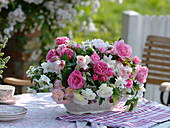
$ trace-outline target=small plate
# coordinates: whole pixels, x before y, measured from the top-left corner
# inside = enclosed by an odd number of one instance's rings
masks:
[[[4,117],[0,117],[0,121],[10,121],[19,119],[23,118],[26,114],[25,112],[25,114],[14,116]]]
[[[8,116],[6,115],[11,116],[12,116],[24,114],[27,112],[27,109],[21,106],[6,105],[0,105],[0,115],[1,117],[4,116]]]

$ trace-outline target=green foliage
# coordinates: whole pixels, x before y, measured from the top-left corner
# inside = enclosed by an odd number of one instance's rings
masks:
[[[113,103],[115,103],[117,101],[121,94],[120,90],[117,88],[113,88],[113,94],[112,95],[113,99]]]
[[[139,98],[132,98],[134,99],[128,100],[126,101],[125,106],[129,106],[129,111],[132,111],[135,106],[137,105],[138,99]]]
[[[100,96],[99,103],[100,106],[103,102],[104,100],[105,102],[105,98],[101,98]]]
[[[65,62],[69,62],[69,59],[67,54],[64,54],[61,58],[61,59],[67,61]]]
[[[72,69],[68,67],[69,68],[64,68],[62,75],[62,85],[64,86],[68,86],[68,85],[67,81],[68,77],[73,70]]]
[[[8,40],[6,37],[2,43],[1,41],[0,48],[0,78],[2,78],[2,74],[4,69],[7,68],[6,65],[7,61],[8,62],[10,58],[10,56],[4,57],[6,58],[2,58],[4,54],[2,51],[3,47],[4,49]]]

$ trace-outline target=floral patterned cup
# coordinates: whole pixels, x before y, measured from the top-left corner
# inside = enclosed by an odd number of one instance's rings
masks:
[[[10,85],[0,85],[0,101],[5,101],[10,100],[13,96],[15,91],[15,87]]]

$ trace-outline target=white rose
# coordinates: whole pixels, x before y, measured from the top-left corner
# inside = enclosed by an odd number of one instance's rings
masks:
[[[94,100],[96,96],[95,92],[94,94],[92,90],[87,88],[86,90],[82,90],[82,94],[84,97],[85,98],[89,100]]]
[[[102,84],[99,88],[100,89],[96,91],[99,97],[106,98],[110,97],[113,93],[113,88],[112,87],[108,87],[106,84]]]
[[[77,93],[74,93],[73,100],[74,102],[81,105],[85,105],[88,104],[88,100],[87,100],[81,95]]]
[[[88,65],[90,63],[91,59],[87,54],[84,58],[84,56],[77,56],[77,64],[79,67],[84,69],[84,70],[88,68],[87,64]]]

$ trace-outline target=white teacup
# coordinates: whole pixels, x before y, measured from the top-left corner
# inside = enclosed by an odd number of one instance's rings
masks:
[[[0,101],[5,101],[10,100],[13,96],[15,91],[15,87],[10,85],[0,85]]]

